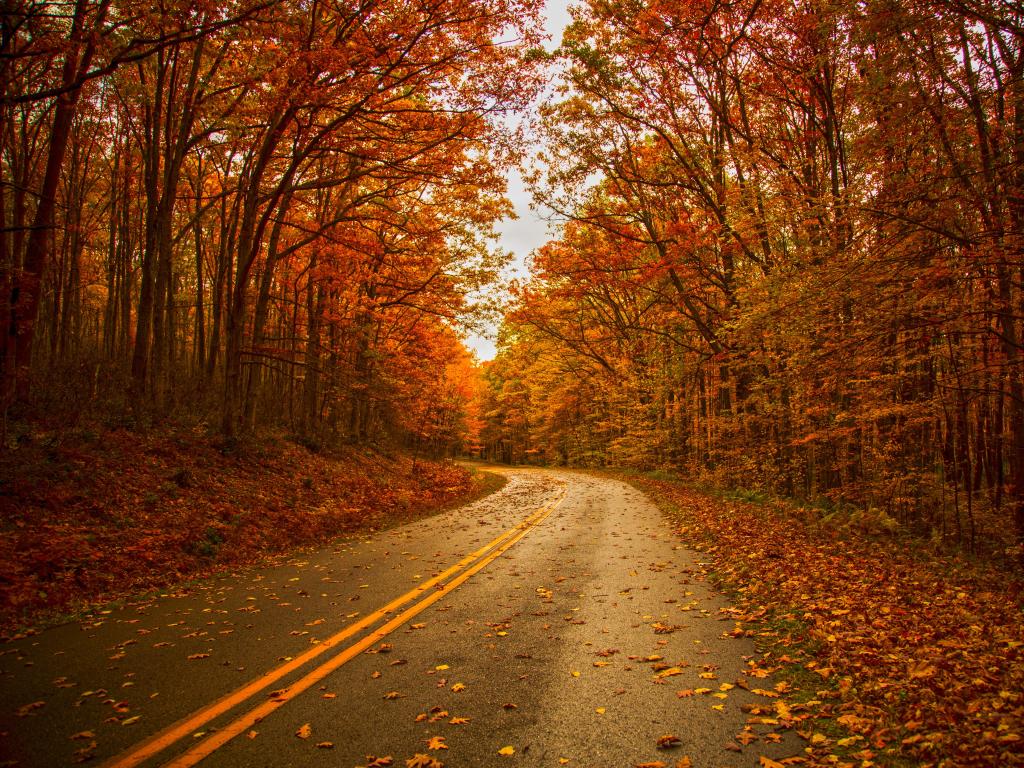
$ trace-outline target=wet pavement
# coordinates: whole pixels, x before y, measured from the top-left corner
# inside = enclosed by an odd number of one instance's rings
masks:
[[[202,766],[404,766],[624,766],[689,759],[693,766],[757,766],[762,754],[778,759],[801,750],[793,735],[773,733],[771,723],[748,725],[751,707],[772,708],[771,682],[757,666],[754,642],[735,629],[734,613],[703,579],[695,554],[680,544],[667,520],[642,493],[619,481],[574,472],[536,469],[499,469],[510,477],[504,489],[470,505],[388,531],[345,539],[277,565],[195,585],[0,646],[0,765],[22,766],[194,764],[202,745],[237,723],[238,736],[207,750]],[[151,757],[133,764],[131,748],[247,684],[218,714],[162,739]],[[261,705],[272,710],[256,723],[239,718]],[[379,609],[403,595],[407,601],[383,614]],[[321,668],[303,691],[297,681]],[[294,667],[276,677],[267,675],[284,664]],[[380,630],[389,622],[397,626],[384,637]]]

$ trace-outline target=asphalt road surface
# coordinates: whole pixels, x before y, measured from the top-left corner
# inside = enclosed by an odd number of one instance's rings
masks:
[[[735,635],[731,606],[702,580],[696,554],[681,546],[657,508],[638,491],[618,481],[565,471],[501,469],[510,479],[502,490],[468,506],[381,533],[346,539],[272,567],[201,583],[0,646],[0,766],[268,766],[548,766],[625,767],[659,761],[669,766],[757,766],[761,755],[778,758],[799,753],[802,745],[766,724],[749,725],[751,704],[772,715],[771,681],[759,667],[753,640]]]

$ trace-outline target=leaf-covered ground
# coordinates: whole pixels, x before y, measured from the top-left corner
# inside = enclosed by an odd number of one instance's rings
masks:
[[[0,634],[94,602],[108,600],[255,562],[262,556],[350,531],[376,527],[416,517],[473,494],[481,482],[456,465],[365,453],[353,450],[333,457],[317,454],[285,440],[268,439],[225,449],[223,442],[198,431],[177,428],[143,434],[122,430],[60,438],[43,434],[13,450],[0,454]]]
[[[791,680],[794,690],[750,717],[788,722],[807,742],[806,756],[785,763],[858,766],[887,765],[983,766],[1024,765],[1024,605],[1020,572],[969,563],[963,559],[925,550],[926,543],[898,536],[881,536],[868,530],[819,524],[815,514],[779,505],[758,505],[707,496],[673,482],[633,477],[632,481],[677,515],[682,539],[707,555],[706,568],[738,593],[735,630],[760,638],[765,652],[761,665]]]

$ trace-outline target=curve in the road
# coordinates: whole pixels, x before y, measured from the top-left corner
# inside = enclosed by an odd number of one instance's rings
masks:
[[[289,674],[305,666],[318,656],[337,647],[346,640],[369,628],[383,618],[426,592],[430,593],[392,619],[358,641],[342,648],[293,684],[216,731],[177,757],[164,764],[166,768],[190,768],[281,706],[381,640],[484,568],[517,543],[556,509],[566,495],[564,489],[556,499],[541,507],[525,519],[447,569],[390,602],[301,655],[255,679],[177,722],[105,763],[103,768],[134,768],[187,737],[216,718],[241,705]]]

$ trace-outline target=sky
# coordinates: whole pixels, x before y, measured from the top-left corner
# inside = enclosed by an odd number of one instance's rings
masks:
[[[531,207],[531,197],[525,186],[522,174],[515,169],[508,177],[508,196],[515,208],[518,219],[506,219],[498,224],[500,247],[513,253],[514,259],[510,271],[510,276],[526,276],[526,259],[532,250],[544,244],[551,237],[547,224]],[[545,30],[550,37],[545,47],[551,50],[560,44],[563,29],[569,24],[568,0],[548,0],[545,4]],[[493,359],[495,352],[494,336],[498,328],[491,328],[489,335],[470,335],[466,341],[467,346],[474,351],[480,361]]]

